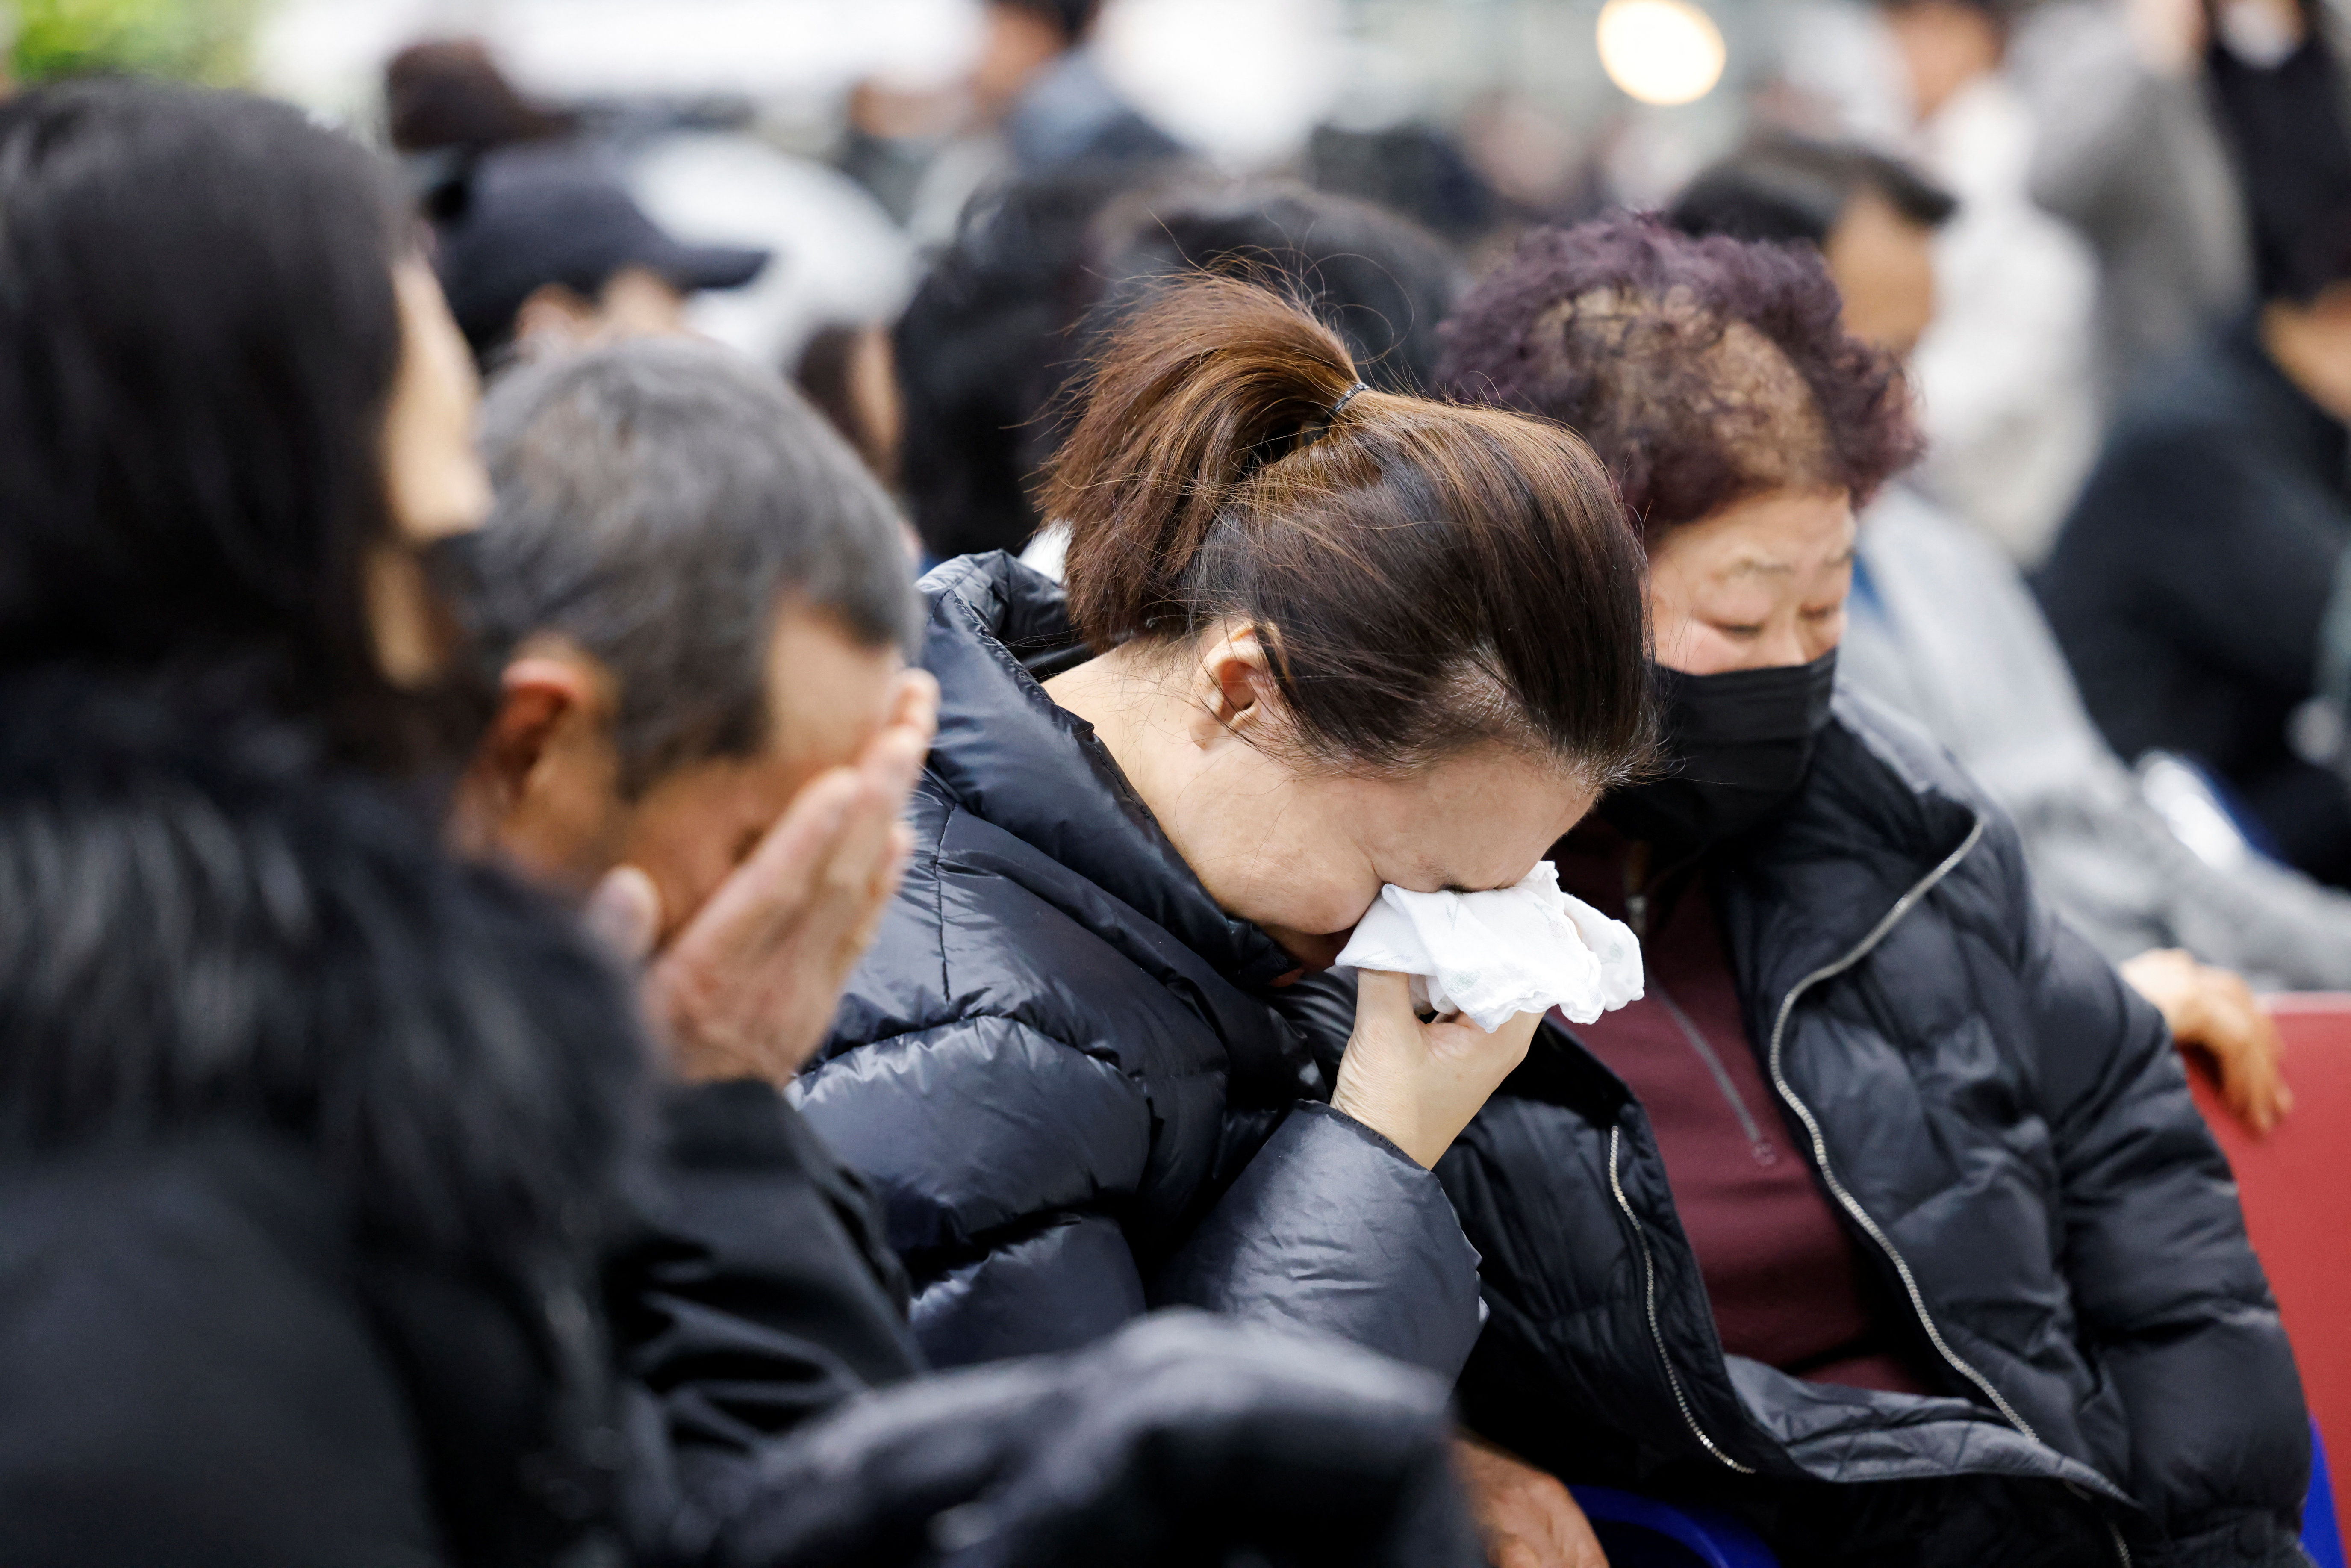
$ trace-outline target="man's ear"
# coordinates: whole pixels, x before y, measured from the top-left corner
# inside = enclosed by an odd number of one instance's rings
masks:
[[[1277,706],[1277,686],[1267,651],[1256,629],[1236,623],[1209,634],[1200,661],[1192,739],[1203,747],[1226,736],[1260,737],[1271,721]]]
[[[531,794],[534,780],[555,753],[585,740],[602,720],[602,694],[594,673],[579,661],[559,655],[525,651],[511,661],[502,674],[499,708],[477,757],[475,768],[489,787],[500,812],[512,811]]]
[[[542,338],[566,343],[576,343],[593,336],[596,327],[596,304],[564,284],[551,283],[540,286],[526,298],[517,313],[511,336],[517,345]]]

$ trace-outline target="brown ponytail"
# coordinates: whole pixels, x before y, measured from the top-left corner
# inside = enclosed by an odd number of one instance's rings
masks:
[[[1076,425],[1045,474],[1043,509],[1071,526],[1067,571],[1072,618],[1092,647],[1185,637],[1224,617],[1251,623],[1271,650],[1295,741],[1309,758],[1348,770],[1387,772],[1417,767],[1484,739],[1541,749],[1601,787],[1646,761],[1649,737],[1643,553],[1605,472],[1581,440],[1562,427],[1509,413],[1364,390],[1341,340],[1305,311],[1259,287],[1204,276],[1171,287],[1111,339],[1080,392]]]

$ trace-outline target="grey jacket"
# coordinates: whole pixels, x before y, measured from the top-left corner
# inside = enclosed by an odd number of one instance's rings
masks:
[[[2264,988],[2351,989],[2351,897],[2252,854],[2215,865],[2188,849],[2141,794],[2137,779],[2094,727],[2040,608],[2013,564],[1992,545],[1911,491],[1896,486],[1870,507],[1861,528],[1857,582],[1838,679],[1918,722],[2014,817],[2040,892],[2110,958],[2120,960],[2154,946],[2183,946],[2206,962],[2236,968]]]

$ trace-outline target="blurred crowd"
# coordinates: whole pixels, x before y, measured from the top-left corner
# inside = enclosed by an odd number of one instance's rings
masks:
[[[2260,1134],[2294,1111],[2265,993],[2351,990],[2351,16],[2333,0],[1863,0],[1807,7],[1722,148],[1658,191],[1632,155],[1496,95],[1455,123],[1322,124],[1288,167],[1237,172],[1153,120],[1103,62],[1099,0],[987,0],[967,75],[941,88],[856,84],[825,156],[780,148],[741,104],[535,94],[477,37],[419,39],[386,63],[379,126],[333,131],[271,100],[127,78],[62,81],[0,99],[0,1548],[9,1563],[1455,1563],[1596,1568],[1631,1547],[1566,1490],[1596,1484],[1729,1517],[1788,1563],[2297,1564],[2309,1432],[2293,1359],[2188,1073]],[[1486,1028],[1343,955],[1365,915],[1556,876],[1583,941],[1638,956],[1633,995]]]

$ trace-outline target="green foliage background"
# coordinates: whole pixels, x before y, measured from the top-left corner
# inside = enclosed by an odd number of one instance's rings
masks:
[[[7,70],[19,83],[93,71],[138,71],[219,85],[233,85],[246,77],[249,38],[259,0],[16,0],[16,31]],[[8,5],[0,0],[0,39],[5,39]]]

